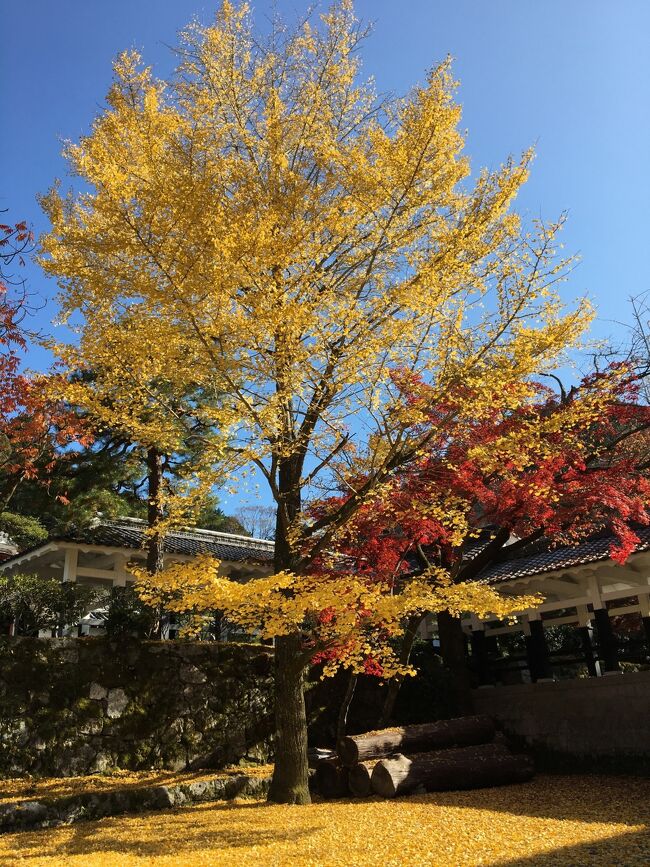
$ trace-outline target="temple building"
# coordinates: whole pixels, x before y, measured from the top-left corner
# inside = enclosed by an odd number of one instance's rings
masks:
[[[0,572],[6,575],[19,574],[37,574],[44,577],[57,578],[65,582],[76,582],[106,589],[128,586],[135,581],[129,570],[129,564],[145,565],[146,561],[146,522],[131,518],[122,518],[118,520],[97,519],[92,525],[69,536],[52,539],[31,549],[13,555],[0,564]],[[199,554],[209,553],[221,561],[220,572],[234,579],[245,580],[269,574],[273,562],[274,542],[215,531],[189,528],[170,532],[164,540],[165,564],[188,562]],[[101,630],[101,619],[90,612],[80,625],[79,634],[90,634]],[[77,624],[70,627],[76,633]]]
[[[476,579],[508,595],[537,594],[545,599],[539,607],[522,612],[515,622],[480,621],[476,616],[467,616],[463,622],[478,685],[487,685],[494,682],[511,683],[521,680],[540,681],[552,679],[560,674],[579,676],[596,676],[619,672],[625,661],[641,666],[650,661],[650,528],[642,528],[636,531],[641,541],[623,565],[616,564],[608,555],[614,539],[610,536],[593,537],[574,546],[553,548],[542,541],[525,553],[516,553],[500,562],[485,569]],[[565,648],[551,649],[548,635],[564,639]],[[518,641],[522,653],[517,654]]]
[[[503,561],[485,568],[475,580],[484,582],[509,595],[537,594],[545,599],[539,607],[524,611],[512,621],[479,620],[475,615],[467,615],[462,622],[476,686],[512,684],[618,673],[627,664],[644,667],[650,662],[650,527],[637,530],[641,542],[622,566],[610,559],[612,536],[593,537],[574,546],[553,548],[542,540],[523,550],[503,548]],[[5,575],[28,573],[107,588],[132,584],[129,564],[146,562],[146,523],[134,518],[114,520],[99,519],[91,526],[70,536],[53,539],[29,550],[14,554],[0,564],[0,569]],[[221,560],[221,573],[242,582],[271,573],[274,545],[272,541],[200,529],[170,531],[165,540],[165,563],[187,562],[200,553],[209,553]],[[90,613],[79,628],[71,627],[70,633],[89,634],[101,631],[101,622]],[[420,636],[436,641],[436,619],[429,616],[421,626]]]

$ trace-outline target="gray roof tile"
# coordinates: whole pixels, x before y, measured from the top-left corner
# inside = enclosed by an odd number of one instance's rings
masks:
[[[165,538],[164,549],[166,553],[194,556],[203,553],[210,553],[220,560],[237,561],[251,561],[272,563],[274,554],[274,542],[226,533],[197,529],[184,529],[171,531]],[[52,540],[83,543],[105,547],[141,550],[146,547],[146,523],[137,519],[120,519],[116,520],[101,520],[90,526]],[[24,551],[2,563],[3,568],[11,565],[12,560],[20,557],[28,552]]]
[[[274,545],[272,541],[255,539],[231,534],[199,529],[172,530],[165,538],[164,547],[166,553],[188,555],[192,556],[202,553],[209,553],[222,560],[237,561],[246,560],[273,561]],[[103,546],[142,549],[146,546],[146,522],[130,520],[103,521],[75,535],[75,540]]]
[[[575,545],[551,548],[548,541],[543,548],[532,553],[523,552],[518,556],[488,567],[477,576],[476,580],[483,583],[494,584],[523,577],[546,573],[608,559],[611,545],[615,541],[612,535],[601,535],[586,540]],[[635,552],[650,551],[650,526],[634,530],[640,539]],[[507,556],[507,547],[504,551]]]

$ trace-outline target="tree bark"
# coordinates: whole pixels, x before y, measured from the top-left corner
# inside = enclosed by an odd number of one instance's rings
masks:
[[[443,663],[451,675],[452,681],[452,692],[456,706],[456,711],[460,714],[470,714],[473,710],[473,705],[471,689],[471,677],[465,649],[465,641],[460,618],[451,615],[449,611],[441,611],[437,616],[440,644]]]
[[[351,767],[366,759],[383,757],[398,752],[412,752],[463,745],[483,744],[493,740],[495,733],[494,722],[487,716],[472,716],[418,725],[399,727],[342,738],[338,746],[338,751],[344,765]]]
[[[285,636],[278,637],[275,642],[275,683],[274,690],[276,727],[275,740],[275,762],[268,800],[276,803],[307,804],[311,802],[308,783],[307,726],[304,692],[305,667],[303,641],[300,633],[296,632]],[[294,458],[279,460],[278,476],[279,500],[277,513],[274,564],[275,571],[295,571],[296,559],[289,537],[290,524],[300,512],[300,463]]]
[[[161,500],[163,477],[163,455],[154,447],[150,447],[147,452],[148,507],[147,512],[147,519],[148,529],[152,531],[148,537],[147,548],[147,571],[152,575],[162,571],[164,567],[164,536],[156,530],[164,518]]]
[[[275,717],[276,721],[275,744],[275,762],[268,800],[278,803],[301,804],[310,804],[308,783],[307,726],[304,696],[304,671],[300,660],[302,649],[301,635],[292,635],[277,637],[275,645]]]
[[[602,661],[604,671],[609,672],[615,672],[620,671],[620,666],[618,658],[618,643],[612,627],[612,623],[606,608],[594,609],[594,618],[596,629],[598,658]]]
[[[150,447],[147,451],[147,477],[148,489],[147,524],[149,532],[147,539],[147,556],[146,567],[149,574],[154,575],[164,571],[164,537],[157,529],[160,525],[164,516],[161,499],[163,479],[163,455],[154,447]],[[157,616],[154,629],[152,631],[152,637],[157,640],[162,639],[164,612],[160,604],[157,608]]]
[[[410,793],[420,788],[430,791],[457,790],[527,781],[533,774],[533,764],[527,756],[513,755],[503,745],[493,743],[475,746],[418,754],[408,757],[402,754],[378,761],[372,772],[371,783],[374,792],[384,797],[393,797]]]
[[[337,722],[336,742],[338,743],[345,735],[348,715],[350,706],[353,699],[358,678],[357,674],[351,672],[349,676],[348,682],[345,695],[339,711]]]
[[[403,675],[397,675],[389,681],[385,698],[379,722],[379,727],[382,728],[389,725],[394,709],[395,705],[404,677]],[[408,664],[417,633],[418,628],[423,618],[421,614],[413,616],[409,619],[400,650],[399,661],[403,666]]]

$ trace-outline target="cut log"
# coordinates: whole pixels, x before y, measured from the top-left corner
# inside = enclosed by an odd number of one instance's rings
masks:
[[[348,783],[351,794],[356,797],[363,798],[368,797],[372,794],[371,779],[372,770],[379,760],[377,759],[372,759],[356,765],[349,769],[348,778]]]
[[[410,753],[456,746],[461,746],[486,743],[493,739],[495,732],[494,722],[488,717],[482,716],[470,716],[418,725],[391,728],[343,738],[338,744],[338,752],[344,765],[351,767],[367,759],[385,757],[397,752]]]
[[[401,753],[386,759],[378,759],[373,767],[374,779],[371,773],[371,788],[374,793],[386,798],[390,798],[421,788],[432,791],[447,788],[444,784],[448,777],[455,783],[458,770],[463,770],[468,764],[473,767],[495,759],[512,757],[510,750],[503,744],[493,741],[488,744],[480,744],[469,747],[457,747],[426,753],[416,753],[406,756]],[[450,788],[465,788],[461,785]]]
[[[484,787],[523,782],[531,778],[533,774],[533,763],[527,756],[511,754],[502,744],[485,744],[476,746],[457,748],[419,754],[408,757],[401,754],[377,762],[371,774],[371,785],[374,793],[389,798],[408,793],[420,788],[429,791],[458,790]]]
[[[327,799],[344,797],[349,795],[348,778],[348,769],[343,766],[338,756],[321,760],[316,764],[315,773],[316,786],[317,790],[323,797]]]

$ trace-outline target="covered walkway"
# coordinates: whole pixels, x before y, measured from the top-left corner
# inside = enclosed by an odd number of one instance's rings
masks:
[[[630,667],[650,666],[650,528],[639,531],[641,543],[623,566],[609,558],[611,537],[588,540],[576,546],[545,550],[507,560],[484,571],[478,578],[510,595],[538,593],[545,599],[541,607],[521,612],[515,622],[482,621],[472,615],[464,619],[463,624],[478,685],[551,680],[555,678],[587,675],[593,677],[620,673],[627,662]]]

